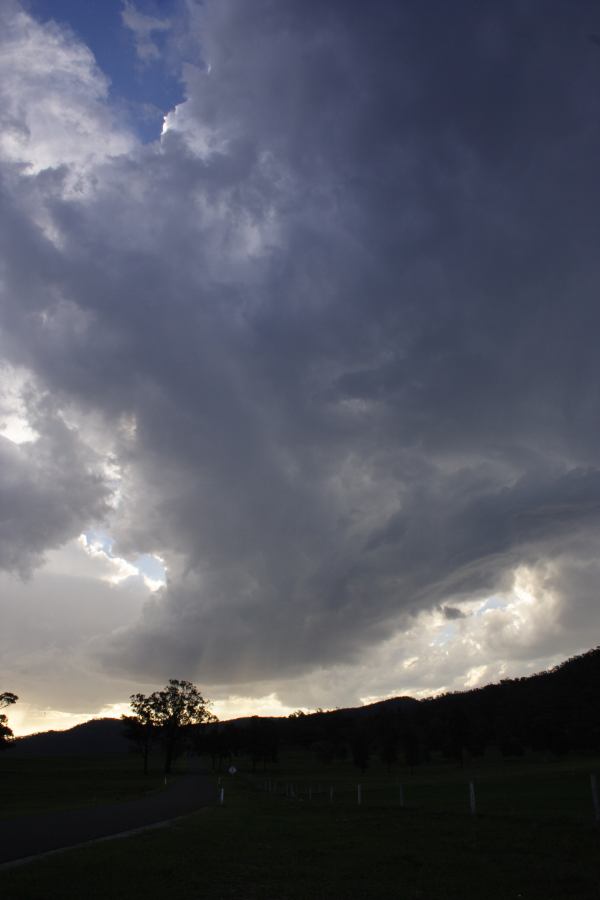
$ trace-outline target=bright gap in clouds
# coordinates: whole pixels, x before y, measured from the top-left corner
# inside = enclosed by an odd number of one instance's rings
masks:
[[[26,371],[7,364],[0,364],[0,435],[15,444],[20,444],[35,441],[39,436],[29,420],[24,396],[26,392],[29,375]]]
[[[29,0],[29,7],[34,15],[43,22],[53,21],[70,29],[91,50],[100,69],[110,80],[110,99],[115,106],[120,107],[132,123],[139,138],[144,142],[156,140],[160,135],[164,115],[183,100],[182,85],[178,70],[167,58],[165,47],[170,35],[170,17],[176,10],[176,0],[160,0],[160,18],[152,15],[156,10],[156,4],[141,0],[134,3],[121,0],[100,0],[96,2],[77,0]]]
[[[129,714],[131,710],[128,703],[107,705],[95,713],[72,713],[49,708],[39,709],[30,704],[19,701],[10,711],[10,726],[17,737],[48,731],[64,731],[93,719],[102,718],[119,718],[124,714]]]
[[[3,416],[0,425],[0,434],[15,444],[20,444],[35,441],[39,435],[31,427],[26,418],[22,417],[17,413],[8,413]]]
[[[109,704],[96,711],[72,713],[49,708],[45,709],[36,708],[30,704],[21,702],[8,710],[10,725],[16,737],[51,730],[64,731],[93,719],[104,718],[118,718],[132,713],[128,702]],[[251,716],[286,717],[297,708],[284,705],[274,693],[260,697],[234,695],[211,703],[210,709],[222,721]],[[303,712],[311,712],[307,708]]]
[[[105,579],[114,585],[132,577],[140,577],[151,591],[155,591],[162,587],[166,584],[166,574],[167,570],[163,560],[154,554],[143,554],[135,557],[131,560],[125,559],[113,553],[114,541],[109,535],[101,531],[90,531],[81,535],[79,539],[86,552],[92,557],[101,557],[110,564],[110,572]]]

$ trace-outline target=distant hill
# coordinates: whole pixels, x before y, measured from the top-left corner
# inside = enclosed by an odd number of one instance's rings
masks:
[[[408,697],[391,698],[360,707],[295,714],[287,718],[261,717],[243,717],[215,724],[197,735],[199,747],[204,740],[205,752],[225,754],[245,745],[281,744],[350,746],[358,733],[368,734],[372,746],[404,745],[407,756],[427,758],[431,750],[463,760],[465,753],[479,755],[492,744],[508,755],[519,755],[527,748],[559,754],[570,752],[600,752],[600,647],[568,660],[551,670],[527,677],[505,680],[476,689],[419,700]],[[65,731],[41,733],[17,739],[9,751],[17,756],[70,756],[120,754],[128,752],[132,745],[123,737],[121,720],[107,718],[93,720]]]
[[[17,738],[10,749],[11,755],[22,757],[52,757],[120,754],[127,753],[131,745],[123,736],[121,719],[103,718],[91,720],[64,731],[50,731]]]
[[[413,710],[417,705],[419,701],[411,697],[406,697],[397,697],[389,698],[359,707],[342,710],[340,712],[353,713],[359,716],[364,716],[377,715],[383,712],[389,713],[406,712]]]
[[[11,755],[22,757],[52,757],[121,754],[129,752],[132,746],[124,737],[121,720],[113,718],[100,718],[77,725],[67,730],[42,732],[15,739],[10,751]],[[335,710],[319,713],[308,713],[305,718],[342,715],[347,716],[367,717],[384,710],[393,711],[405,710],[414,706],[419,701],[406,697],[388,699],[361,707]],[[252,724],[257,717],[241,717],[227,722],[242,727]],[[261,717],[266,720],[274,717]]]
[[[370,717],[385,712],[393,713],[413,710],[420,701],[410,697],[392,697],[358,707],[347,707],[293,714],[289,718],[294,719],[295,715],[300,719],[316,719],[324,717],[348,717],[361,719]],[[259,718],[265,721],[279,721],[287,717],[267,716],[260,717],[256,716],[246,716],[220,721],[217,725],[233,725],[244,727],[251,724]]]

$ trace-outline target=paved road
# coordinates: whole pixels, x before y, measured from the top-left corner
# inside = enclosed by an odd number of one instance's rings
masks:
[[[217,792],[214,779],[205,774],[194,773],[174,776],[172,782],[166,789],[136,800],[76,810],[57,811],[0,820],[0,864],[145,827],[179,817],[216,802]]]

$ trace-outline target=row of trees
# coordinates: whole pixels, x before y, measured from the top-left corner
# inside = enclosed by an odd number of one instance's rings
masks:
[[[278,761],[282,749],[294,747],[311,753],[317,761],[326,764],[339,760],[350,759],[361,771],[365,772],[373,756],[377,755],[388,768],[401,761],[413,766],[424,760],[420,739],[410,716],[388,711],[366,718],[353,710],[333,712],[322,712],[294,718],[260,718],[256,716],[249,719],[223,723],[198,731],[194,739],[193,746],[196,752],[210,756],[215,771],[225,770],[240,756],[250,759],[252,770],[266,769]]]
[[[600,705],[597,698],[600,681],[600,647],[549,670],[526,678],[511,679],[466,692],[448,694],[420,701],[409,698],[398,698],[358,709],[320,711],[307,715],[296,713],[287,718],[262,719],[255,717],[195,730],[191,736],[194,749],[210,756],[216,770],[228,766],[235,757],[242,755],[250,758],[253,767],[265,767],[277,760],[281,747],[299,747],[309,751],[322,763],[347,758],[364,772],[375,757],[389,768],[399,763],[414,767],[440,756],[462,767],[469,760],[482,755],[490,748],[506,757],[520,756],[528,750],[557,756],[600,752]]]

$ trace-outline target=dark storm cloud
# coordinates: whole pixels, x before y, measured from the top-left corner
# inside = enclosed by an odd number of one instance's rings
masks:
[[[162,142],[101,163],[77,196],[59,188],[69,171],[42,172],[26,184],[11,180],[10,195],[19,213],[5,233],[10,290],[2,300],[8,356],[33,368],[42,382],[75,407],[97,410],[115,425],[115,449],[123,477],[121,505],[112,522],[121,552],[159,552],[170,563],[170,584],[147,607],[138,625],[118,633],[104,657],[109,665],[158,677],[184,668],[209,680],[242,681],[353,658],[419,611],[509,587],[516,566],[533,565],[578,541],[592,554],[600,523],[597,335],[600,231],[595,187],[600,139],[600,56],[585,36],[600,24],[593,3],[312,3],[221,0],[192,7],[185,40],[187,101],[170,115]],[[35,193],[59,236],[53,243],[22,211]]]
[[[465,614],[459,609],[455,607],[447,606],[442,607],[442,612],[445,618],[450,621],[460,619],[465,617]]]
[[[101,521],[108,512],[112,492],[110,484],[97,460],[90,458],[90,452],[64,424],[55,420],[49,422],[39,417],[35,421],[41,433],[35,444],[27,442],[17,446],[5,437],[0,438],[0,568],[26,576],[41,560],[46,549],[59,546],[75,534],[79,533],[91,521]]]

